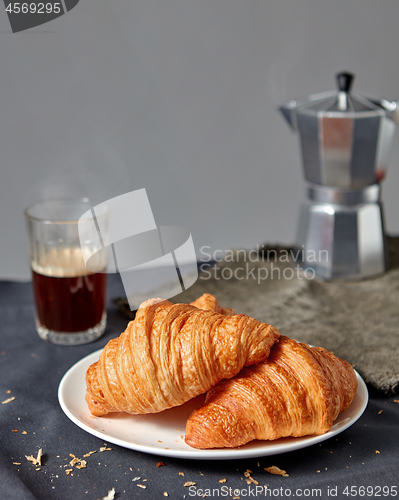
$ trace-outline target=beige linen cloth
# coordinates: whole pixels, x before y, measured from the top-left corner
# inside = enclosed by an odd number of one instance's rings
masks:
[[[228,252],[225,260],[200,272],[196,283],[180,295],[173,297],[172,301],[189,303],[204,293],[213,293],[222,306],[232,308],[238,313],[243,313],[275,326],[281,333],[297,340],[324,347],[351,363],[368,384],[385,393],[395,393],[399,388],[399,237],[388,239],[388,272],[380,277],[362,281],[342,281],[326,282],[317,278],[311,279],[311,272],[305,274],[295,268],[300,264],[289,257],[291,248],[264,246],[250,252],[241,250]],[[167,286],[150,292],[151,296],[167,297]],[[124,300],[115,300],[125,312],[130,312]]]

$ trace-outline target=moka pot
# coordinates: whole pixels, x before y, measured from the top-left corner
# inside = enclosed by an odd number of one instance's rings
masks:
[[[383,273],[385,269],[384,233],[380,183],[385,178],[390,153],[399,116],[398,102],[364,96],[350,92],[354,75],[340,72],[337,76],[338,90],[314,95],[282,104],[279,109],[294,131],[298,132],[307,194],[307,198],[302,207],[297,236],[297,246],[303,250],[306,265],[313,268],[318,275],[326,279],[342,277],[355,278],[365,278]]]

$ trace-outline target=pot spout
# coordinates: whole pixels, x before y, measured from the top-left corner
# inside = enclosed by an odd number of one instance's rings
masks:
[[[281,113],[292,129],[292,130],[297,131],[296,109],[297,104],[296,101],[292,100],[291,101],[278,105],[278,109]]]

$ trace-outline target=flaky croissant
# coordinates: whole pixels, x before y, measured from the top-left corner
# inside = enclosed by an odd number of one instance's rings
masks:
[[[86,374],[87,393],[86,400],[92,415],[99,416],[116,411],[138,414],[159,412],[171,407],[180,405],[192,398],[207,391],[221,380],[235,376],[242,368],[266,359],[272,346],[279,337],[279,332],[273,327],[244,315],[226,315],[184,304],[176,304],[160,299],[150,299],[137,312],[135,320],[130,322],[126,330],[119,337],[108,342],[100,356],[100,360],[90,366]],[[214,302],[213,309],[221,306]]]
[[[331,427],[338,414],[348,408],[354,397],[357,389],[357,380],[356,375],[350,364],[321,347],[311,347],[282,336],[273,347],[268,359],[256,365],[243,369],[235,378],[221,381],[207,393],[205,405],[194,411],[189,418],[186,427],[185,442],[193,447],[204,449],[210,448],[237,447],[255,439],[264,440],[272,440],[289,436],[301,436],[326,433]]]
[[[217,313],[222,314],[228,316],[234,315],[236,314],[234,310],[229,308],[223,308],[219,305],[218,301],[214,295],[208,293],[204,293],[203,295],[190,304],[200,309],[217,312]]]

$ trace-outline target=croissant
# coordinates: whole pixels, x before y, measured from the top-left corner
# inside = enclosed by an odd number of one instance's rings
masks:
[[[205,293],[203,295],[190,304],[200,309],[212,311],[228,316],[234,315],[236,314],[234,310],[229,308],[223,308],[219,305],[218,301],[214,295]]]
[[[207,391],[221,380],[235,376],[243,367],[262,361],[267,358],[273,345],[280,335],[274,327],[243,315],[226,315],[210,310],[202,310],[192,305],[176,304],[160,299],[152,299],[142,304],[136,314],[135,320],[130,322],[125,331],[118,338],[110,340],[101,354],[99,360],[88,368],[86,375],[86,400],[92,414],[98,416],[117,411],[138,414],[159,412],[171,407],[180,405],[192,398]],[[221,308],[216,302],[211,300],[213,309]]]
[[[301,436],[326,433],[331,427],[338,414],[348,408],[354,397],[357,389],[357,380],[356,375],[350,364],[321,347],[311,347],[282,336],[273,347],[268,359],[256,365],[243,369],[235,378],[221,381],[207,393],[205,404],[190,415],[186,427],[185,442],[192,447],[204,449],[210,448],[237,447],[253,440],[273,440],[289,436]]]

